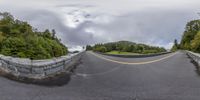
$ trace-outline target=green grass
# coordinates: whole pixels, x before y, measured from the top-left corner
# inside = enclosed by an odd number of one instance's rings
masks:
[[[110,54],[123,55],[139,55],[141,54],[129,52],[125,52],[113,51],[109,51],[111,52],[106,52],[106,54]]]

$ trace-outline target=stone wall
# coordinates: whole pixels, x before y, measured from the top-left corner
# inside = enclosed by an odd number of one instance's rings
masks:
[[[187,55],[198,65],[199,68],[200,66],[200,54],[199,53],[195,53],[190,51],[186,51]]]
[[[11,74],[17,77],[23,77],[36,79],[40,79],[45,78],[52,75],[60,73],[64,71],[70,70],[74,65],[78,63],[81,58],[81,54],[82,55],[84,51],[82,52],[68,55],[57,58],[50,59],[44,60],[34,60],[19,58],[15,58],[8,56],[0,55],[0,69],[7,73]]]

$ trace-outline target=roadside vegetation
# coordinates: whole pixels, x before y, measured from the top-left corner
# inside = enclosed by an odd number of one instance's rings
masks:
[[[148,54],[155,53],[166,52],[166,50],[164,48],[152,46],[147,45],[143,44],[138,44],[133,42],[127,41],[120,41],[116,42],[112,42],[103,44],[96,44],[93,46],[88,45],[86,46],[86,50],[92,50],[96,52],[99,52],[113,54],[123,54],[127,55],[131,54],[129,55],[142,54]]]
[[[6,12],[4,13],[0,13],[0,53],[7,56],[19,57],[23,58],[38,59],[46,59],[54,57],[58,57],[64,55],[66,55],[68,51],[67,52],[67,47],[62,44],[60,40],[56,36],[56,32],[53,28],[52,32],[47,29],[43,32],[41,32],[34,28],[29,24],[27,22],[21,21],[17,19],[13,19],[15,18],[10,14]]]
[[[110,54],[123,55],[139,55],[139,53],[126,52],[113,51],[109,51],[111,52],[106,52],[106,54]]]
[[[177,40],[174,41],[174,45],[171,50],[174,51],[179,50],[177,49],[189,50],[195,52],[200,53],[200,20],[195,20],[188,22],[185,28],[185,30],[183,34],[182,39],[179,45],[177,42]]]

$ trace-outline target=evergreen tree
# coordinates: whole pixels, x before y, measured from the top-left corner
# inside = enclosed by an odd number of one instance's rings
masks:
[[[174,40],[174,44],[171,50],[172,51],[177,51],[179,49],[179,45],[176,39]]]

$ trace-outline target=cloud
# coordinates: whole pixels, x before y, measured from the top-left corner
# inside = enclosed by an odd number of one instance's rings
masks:
[[[101,42],[108,42],[112,41],[125,40],[159,46],[164,46],[165,48],[169,48],[173,45],[173,40],[176,39],[180,40],[183,31],[186,23],[191,20],[198,18],[197,14],[200,2],[199,0],[134,0],[107,0],[106,2],[101,0],[75,0],[77,1],[71,0],[33,0],[0,0],[0,10],[10,12],[16,17],[21,20],[27,21],[40,30],[43,30],[48,28],[52,29],[56,29],[58,37],[62,39],[62,42],[66,44],[69,48],[79,48],[87,44],[93,44]]]

